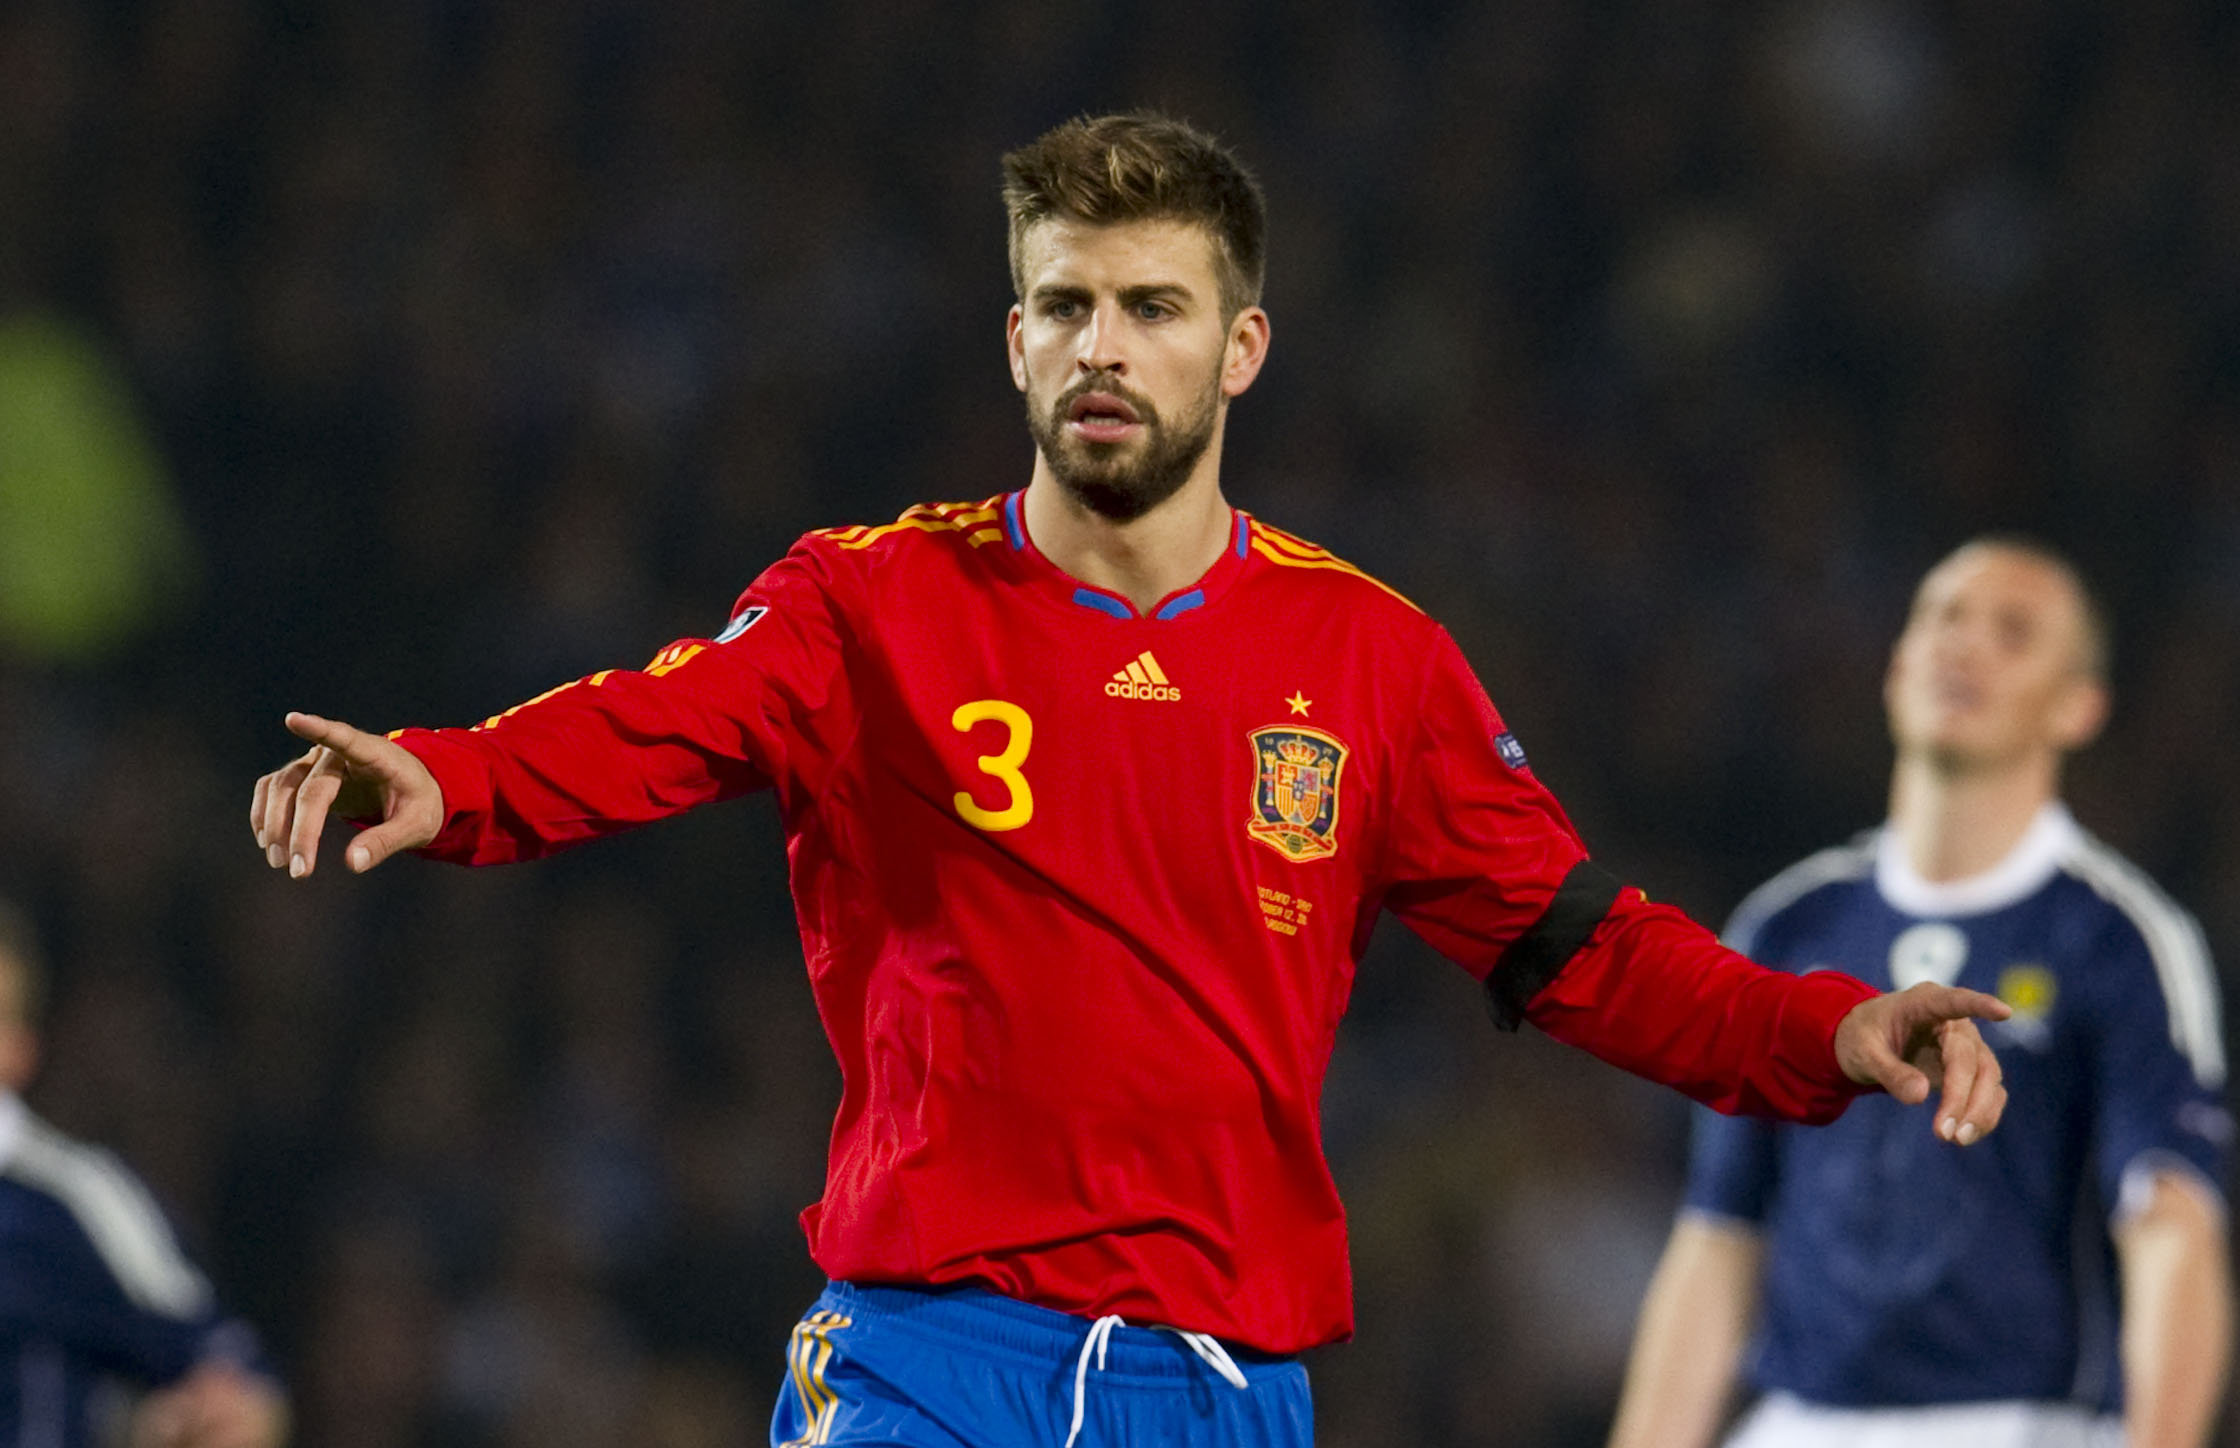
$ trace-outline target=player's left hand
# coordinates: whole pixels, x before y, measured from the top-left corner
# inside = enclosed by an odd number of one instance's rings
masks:
[[[2002,1069],[1974,1023],[1975,1019],[2004,1020],[2012,1009],[1994,996],[1962,988],[1923,982],[1900,992],[1879,995],[1856,1006],[1839,1024],[1834,1043],[1839,1066],[1853,1082],[1880,1087],[1908,1106],[1927,1101],[1933,1088],[1941,1092],[1934,1128],[1941,1138],[1965,1147],[1995,1128],[2006,1102]]]

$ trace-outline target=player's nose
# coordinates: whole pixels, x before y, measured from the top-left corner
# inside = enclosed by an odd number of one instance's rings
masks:
[[[1127,361],[1122,344],[1122,330],[1116,308],[1108,305],[1097,307],[1081,334],[1080,348],[1077,354],[1077,369],[1084,374],[1106,372],[1118,375],[1125,373]]]
[[[1938,641],[1937,657],[1946,664],[1957,666],[1972,665],[1987,653],[1991,642],[1988,630],[1980,624],[1970,621],[1956,624],[1945,631]]]

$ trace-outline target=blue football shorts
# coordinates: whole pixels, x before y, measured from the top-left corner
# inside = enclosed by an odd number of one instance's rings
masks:
[[[772,1419],[772,1448],[804,1448],[808,1445],[886,1445],[890,1448],[1066,1448],[1223,1448],[1312,1448],[1312,1413],[1307,1371],[1296,1358],[1262,1354],[1169,1330],[1089,1321],[975,1288],[928,1290],[836,1284],[831,1284],[791,1334],[788,1375]]]

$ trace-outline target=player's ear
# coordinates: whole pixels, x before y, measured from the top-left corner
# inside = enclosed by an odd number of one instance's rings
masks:
[[[1023,308],[1015,303],[1008,311],[1006,323],[1006,345],[1009,368],[1016,389],[1023,393],[1027,388],[1027,378],[1024,360],[1023,325]]]
[[[1886,717],[1895,720],[1902,662],[1903,637],[1891,649],[1884,672],[1882,693]]]
[[[1240,310],[1229,326],[1221,380],[1221,390],[1225,397],[1233,398],[1240,395],[1251,386],[1265,362],[1271,334],[1269,319],[1262,308],[1251,306]]]
[[[26,1024],[13,1019],[0,1022],[0,1087],[20,1094],[36,1076],[39,1058],[39,1046],[37,1034]]]
[[[2107,687],[2099,680],[2078,674],[2068,681],[2054,700],[2049,717],[2049,730],[2056,746],[2065,752],[2081,748],[2096,738],[2105,724],[2110,710],[2110,701]]]

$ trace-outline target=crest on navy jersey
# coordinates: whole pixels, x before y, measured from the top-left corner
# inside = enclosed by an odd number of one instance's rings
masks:
[[[1910,927],[1899,935],[1892,944],[1889,960],[1890,973],[1896,989],[1903,990],[1922,981],[1951,986],[1960,974],[1968,956],[1968,938],[1959,928],[1945,922],[1924,922]]]
[[[1996,995],[2013,1009],[2014,1015],[2042,1022],[2050,1016],[2058,997],[2058,982],[2049,967],[2038,963],[2018,963],[2005,966],[1998,977]]]
[[[1341,777],[1349,748],[1323,731],[1299,726],[1262,728],[1248,736],[1254,759],[1253,812],[1246,826],[1248,835],[1296,862],[1324,858],[1336,853],[1335,829],[1338,817]]]
[[[2050,1043],[2050,1018],[2058,998],[2058,982],[2050,968],[2043,964],[2031,962],[2006,965],[1999,973],[1996,995],[2012,1008],[2013,1013],[2006,1022],[1987,1023],[1987,1033],[1998,1039],[2010,1039],[2034,1051],[2044,1051]]]
[[[728,643],[736,639],[769,612],[768,606],[754,605],[746,608],[729,621],[726,627],[713,641],[718,644]]]

